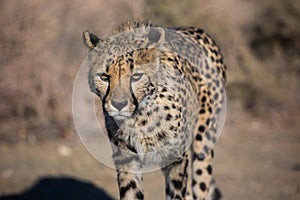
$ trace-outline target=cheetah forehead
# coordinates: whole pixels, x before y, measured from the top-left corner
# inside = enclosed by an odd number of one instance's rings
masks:
[[[150,28],[151,27],[153,27],[153,25],[150,21],[146,20],[138,21],[131,20],[129,21],[124,23],[120,26],[115,29],[112,33],[112,35],[122,32],[132,30],[137,28],[141,28],[143,31],[143,29],[146,30]]]

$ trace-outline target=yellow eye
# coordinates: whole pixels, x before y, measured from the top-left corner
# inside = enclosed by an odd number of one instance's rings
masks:
[[[144,74],[142,73],[135,73],[131,76],[131,80],[132,82],[136,82],[140,80],[141,80]]]
[[[102,73],[98,73],[97,75],[102,81],[107,82],[109,81],[110,77],[108,74]]]

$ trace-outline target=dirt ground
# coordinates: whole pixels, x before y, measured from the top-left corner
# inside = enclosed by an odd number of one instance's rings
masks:
[[[299,143],[300,141],[299,126],[291,125],[287,127],[264,125],[259,121],[254,120],[235,123],[228,121],[225,125],[222,135],[216,147],[216,156],[214,170],[217,182],[221,189],[225,199],[271,199],[276,200],[289,199],[300,200],[300,159],[299,155],[300,149]],[[48,141],[34,144],[17,143],[12,145],[0,144],[0,199],[100,199],[118,199],[115,171],[102,164],[89,154],[83,145],[78,140],[68,141]],[[164,189],[163,180],[160,171],[145,174],[145,199],[164,199]]]

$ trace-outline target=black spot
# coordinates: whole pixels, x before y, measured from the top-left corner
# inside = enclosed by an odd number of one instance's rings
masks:
[[[203,161],[205,157],[206,156],[202,153],[199,153],[199,155],[197,155],[197,159],[200,161]]]
[[[192,182],[192,186],[196,185],[197,183],[193,178]]]
[[[205,76],[208,80],[209,79],[211,78],[211,75],[207,73]]]
[[[193,195],[193,199],[197,199],[197,197],[194,193]]]
[[[208,165],[207,167],[207,171],[210,176],[212,173],[212,169],[211,165]]]
[[[203,96],[201,100],[202,103],[206,102],[207,99],[206,96]]]
[[[157,134],[158,140],[162,140],[166,138],[166,136],[165,132],[162,132]]]
[[[128,184],[128,187],[134,189],[136,188],[136,182],[132,180],[132,182],[131,180]]]
[[[183,188],[182,187],[182,181],[177,180],[173,180],[171,181],[174,187],[174,188],[179,189]]]
[[[170,110],[170,107],[168,106],[164,106],[165,111],[166,110]]]
[[[149,116],[152,115],[152,112],[150,111],[146,113],[148,117]]]
[[[196,32],[200,34],[203,34],[203,30],[201,29],[196,29]]]
[[[199,112],[199,114],[204,114],[205,112],[204,108],[203,110],[202,108]]]
[[[170,121],[172,119],[172,115],[171,114],[167,114],[166,119],[168,121]]]
[[[196,81],[201,81],[201,78],[198,76],[193,76],[193,79]]]
[[[201,125],[198,127],[198,131],[203,132],[205,131],[205,127],[202,125]]]
[[[202,141],[202,136],[199,134],[197,134],[195,138],[197,141]]]
[[[210,119],[209,117],[206,121],[206,122],[207,127],[210,123]]]
[[[204,37],[203,41],[204,41],[205,44],[208,44],[209,42],[207,38],[208,37]]]
[[[130,63],[130,70],[133,70],[134,66],[133,63]]]
[[[148,122],[146,120],[142,120],[141,123],[143,125],[144,125]]]
[[[196,172],[197,175],[201,175],[202,174],[202,170],[201,169],[197,169]]]
[[[128,143],[127,142],[126,146],[128,149],[135,153],[137,153],[136,149]]]
[[[206,184],[203,182],[201,182],[199,186],[202,191],[205,191],[206,189]]]
[[[131,181],[125,186],[120,188],[120,194],[121,198],[125,197],[126,192],[131,189],[135,189],[136,188],[136,184],[135,181],[131,180],[133,181]]]
[[[154,87],[154,85],[151,81],[149,84],[150,87]]]
[[[188,33],[192,35],[194,34],[194,31],[193,30],[189,30]]]
[[[208,154],[209,153],[209,149],[207,145],[205,145],[204,148],[205,153]]]
[[[206,133],[206,138],[209,140],[211,140],[211,136],[209,132]]]
[[[159,95],[160,98],[164,98],[166,96],[162,94],[159,94]]]
[[[136,192],[136,195],[135,195],[137,199],[142,200],[144,199],[144,194],[140,191]]]
[[[175,57],[175,61],[176,65],[179,65],[179,61],[177,57]]]
[[[160,127],[161,123],[158,121],[155,125],[158,127]]]

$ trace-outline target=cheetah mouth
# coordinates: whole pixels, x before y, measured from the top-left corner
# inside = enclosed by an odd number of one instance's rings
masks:
[[[119,121],[123,121],[130,118],[131,116],[132,115],[120,114],[113,114],[115,115],[111,115],[115,120]]]

